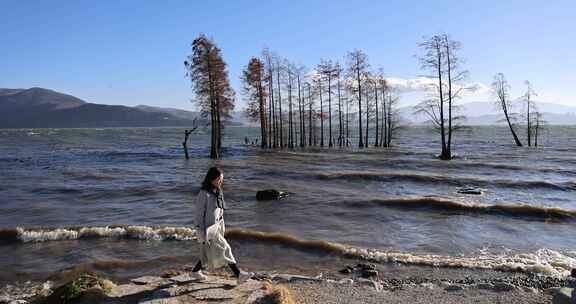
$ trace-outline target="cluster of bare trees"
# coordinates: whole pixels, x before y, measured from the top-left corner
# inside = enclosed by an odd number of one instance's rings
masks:
[[[375,73],[370,71],[366,55],[360,50],[351,51],[347,57],[347,67],[342,67],[338,61],[322,60],[313,71],[309,71],[303,66],[295,64],[265,49],[260,58],[252,57],[242,73],[242,79],[247,106],[246,113],[254,121],[259,122],[261,133],[261,148],[291,148],[311,146],[346,147],[352,145],[354,120],[358,120],[358,147],[368,147],[370,140],[375,147],[390,147],[399,124],[397,108],[398,98],[388,85],[382,72]]]
[[[220,150],[222,146],[223,124],[224,120],[229,119],[231,112],[234,108],[235,94],[234,90],[230,87],[226,65],[221,56],[220,50],[213,41],[204,35],[201,35],[192,42],[192,54],[188,56],[184,64],[187,71],[186,76],[190,77],[195,95],[195,100],[200,109],[203,116],[210,117],[211,135],[211,147],[210,158],[219,158]]]
[[[529,81],[525,81],[526,89],[525,94],[516,100],[512,100],[510,96],[510,91],[511,87],[505,77],[503,73],[499,73],[494,76],[494,80],[492,84],[492,89],[496,98],[496,106],[501,110],[516,145],[520,147],[523,145],[517,134],[516,130],[520,127],[518,123],[521,118],[525,119],[526,127],[526,136],[528,146],[538,146],[538,137],[545,122],[542,117],[542,114],[537,110],[537,106],[533,98],[536,94]],[[524,114],[517,113],[514,109],[517,103],[524,105]]]
[[[264,48],[259,57],[252,57],[242,73],[243,95],[247,101],[246,115],[260,125],[261,148],[292,148],[310,146],[347,147],[352,145],[352,140],[357,140],[358,147],[390,147],[399,125],[398,98],[394,90],[388,83],[381,69],[377,71],[371,70],[367,55],[357,48],[347,54],[344,67],[337,61],[323,60],[311,71]],[[458,114],[459,108],[457,102],[463,92],[474,88],[463,85],[468,73],[462,66],[463,62],[458,54],[462,45],[445,34],[438,34],[424,40],[419,46],[424,52],[419,58],[422,69],[427,71],[430,81],[427,98],[416,107],[416,113],[425,114],[440,135],[441,151],[439,159],[451,160],[454,133],[462,128],[463,116]],[[192,44],[192,53],[185,62],[188,76],[191,80],[197,103],[205,117],[209,116],[211,125],[211,158],[218,158],[222,142],[223,121],[229,118],[234,106],[234,92],[229,83],[227,70],[219,49],[211,39],[201,34]],[[514,112],[510,98],[510,87],[503,74],[499,73],[495,76],[492,88],[516,144],[522,147],[522,143],[517,135],[517,117],[522,116],[526,119],[526,132],[528,145],[538,146],[538,136],[544,123],[533,99],[536,94],[528,81],[526,92],[519,100],[525,105],[524,116]],[[185,142],[191,132],[186,132],[185,137]]]

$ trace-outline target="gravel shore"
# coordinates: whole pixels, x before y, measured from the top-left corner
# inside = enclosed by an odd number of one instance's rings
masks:
[[[204,303],[202,296],[212,303],[243,303],[260,289],[263,282],[268,281],[285,286],[289,289],[296,303],[466,303],[551,303],[556,287],[576,287],[576,280],[572,278],[558,278],[530,274],[468,269],[362,264],[371,270],[372,277],[365,278],[358,265],[349,266],[355,270],[348,272],[331,271],[320,276],[298,274],[294,275],[288,274],[294,272],[257,272],[250,284],[236,286],[235,281],[230,279],[229,275],[223,272],[210,274],[214,285],[206,285],[215,293],[209,296],[199,292],[204,288],[202,284],[187,279],[189,272],[186,268],[168,271],[161,275],[133,279],[128,282],[115,282],[112,293],[103,298],[110,303],[139,303],[155,296],[169,296],[173,303]],[[31,303],[33,298],[38,295],[47,296],[58,287],[47,282],[7,286],[0,289],[0,303]]]

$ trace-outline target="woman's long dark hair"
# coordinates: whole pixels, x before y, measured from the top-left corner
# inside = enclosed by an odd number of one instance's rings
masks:
[[[202,183],[201,189],[204,190],[209,191],[213,191],[218,189],[212,184],[212,180],[213,181],[222,175],[222,170],[217,167],[211,167],[206,174],[206,175]]]
[[[217,197],[217,206],[223,209],[227,209],[226,204],[224,200],[223,194],[221,189],[213,185],[212,182],[213,181],[222,175],[222,170],[217,167],[211,167],[208,171],[206,175],[204,180],[203,180],[201,189],[213,194]]]

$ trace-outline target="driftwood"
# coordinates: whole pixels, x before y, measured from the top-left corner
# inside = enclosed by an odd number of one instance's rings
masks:
[[[185,156],[185,159],[189,159],[188,146],[187,147],[188,141],[188,139],[190,135],[191,134],[198,128],[196,127],[192,128],[194,129],[185,130],[185,135],[184,140],[182,143],[183,148]]]

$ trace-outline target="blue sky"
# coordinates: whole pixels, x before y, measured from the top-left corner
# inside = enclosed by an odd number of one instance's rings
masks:
[[[90,102],[132,105],[142,104],[192,109],[190,83],[184,76],[183,60],[190,51],[190,43],[200,32],[209,35],[217,42],[229,67],[232,84],[239,92],[241,71],[252,55],[258,55],[263,47],[268,47],[284,57],[312,68],[323,58],[342,61],[347,51],[358,48],[367,52],[372,68],[382,67],[389,77],[409,80],[423,74],[415,57],[419,52],[417,45],[423,37],[445,31],[464,45],[460,55],[467,60],[465,67],[470,71],[470,82],[489,85],[497,72],[505,73],[513,88],[512,95],[521,95],[524,80],[530,80],[539,94],[539,100],[576,106],[576,30],[576,1],[311,1],[43,1],[0,0],[0,28],[2,35],[0,46],[0,87],[16,88],[43,87],[71,94]],[[407,93],[402,96],[403,104],[417,103],[418,94]],[[491,99],[485,91],[467,97],[466,101]]]

